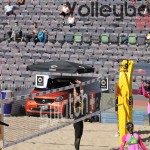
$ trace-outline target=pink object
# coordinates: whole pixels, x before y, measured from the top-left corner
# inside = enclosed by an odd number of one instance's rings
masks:
[[[135,4],[135,0],[132,0],[132,4]]]
[[[144,145],[139,134],[135,133],[132,135],[137,139],[139,143],[137,144],[128,145],[128,150],[140,150],[142,147],[142,150],[148,150]],[[129,142],[131,138],[131,134],[127,133],[129,134],[127,134],[122,137],[122,140],[123,144],[121,145],[119,150],[124,150],[124,146],[126,142],[127,144],[128,140]]]
[[[148,101],[147,112],[149,115],[150,113],[150,103]]]

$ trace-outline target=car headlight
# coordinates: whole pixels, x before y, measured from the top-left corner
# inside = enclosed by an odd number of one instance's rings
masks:
[[[56,98],[56,102],[61,102],[59,101],[63,100],[64,97],[63,96],[59,96]]]

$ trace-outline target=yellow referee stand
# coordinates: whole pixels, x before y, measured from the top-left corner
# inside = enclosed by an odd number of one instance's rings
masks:
[[[117,91],[118,99],[118,120],[119,124],[120,138],[120,145],[122,142],[122,137],[127,133],[126,128],[126,123],[131,121],[132,123],[132,110],[133,106],[132,89],[132,76],[134,65],[134,61],[130,60],[123,60],[119,72],[119,79]]]

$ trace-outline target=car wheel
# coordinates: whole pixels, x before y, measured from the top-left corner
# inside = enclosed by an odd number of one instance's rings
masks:
[[[30,113],[26,112],[26,116],[30,117],[32,115]]]

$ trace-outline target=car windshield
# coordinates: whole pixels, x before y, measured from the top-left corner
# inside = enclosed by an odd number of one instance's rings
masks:
[[[74,79],[61,78],[57,78],[53,79],[49,78],[47,84],[47,88],[37,88],[37,86],[34,90],[44,91],[52,89],[60,88],[63,87],[71,85],[70,84],[70,82],[75,83]]]

